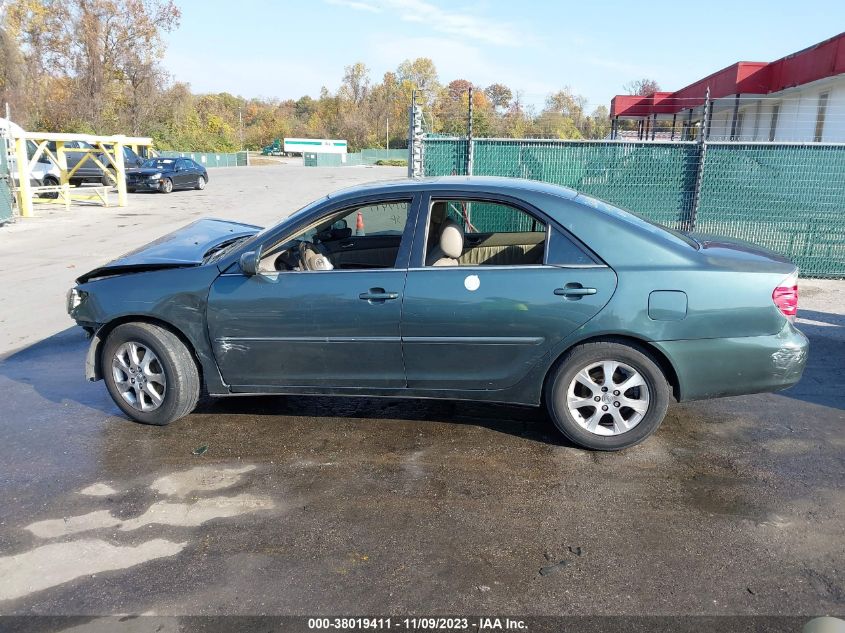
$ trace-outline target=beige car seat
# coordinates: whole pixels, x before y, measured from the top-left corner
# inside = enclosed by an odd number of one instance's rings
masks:
[[[464,231],[461,225],[452,219],[447,219],[443,222],[440,232],[439,243],[429,254],[426,259],[426,266],[460,266],[458,259],[463,254],[464,238]]]

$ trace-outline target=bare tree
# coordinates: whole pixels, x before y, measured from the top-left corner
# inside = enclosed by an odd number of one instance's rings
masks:
[[[647,78],[640,79],[631,81],[623,85],[623,91],[627,94],[645,96],[650,95],[656,92],[660,91],[660,86],[656,80]]]

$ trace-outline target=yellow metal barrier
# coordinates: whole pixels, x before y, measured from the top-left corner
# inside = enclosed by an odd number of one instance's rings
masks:
[[[62,186],[69,186],[70,180],[79,168],[89,160],[94,162],[104,173],[104,178],[112,181],[117,188],[118,198],[118,206],[127,206],[127,197],[124,158],[124,147],[131,146],[137,153],[140,147],[148,147],[148,152],[152,152],[152,139],[145,137],[108,136],[81,134],[23,132],[15,137],[16,166],[18,174],[18,192],[20,213],[22,217],[31,217],[33,213],[33,196],[35,190],[30,181],[32,171],[42,156],[46,155],[60,170],[60,182]],[[94,149],[88,150],[74,149],[69,151],[85,154],[72,169],[68,170],[66,142],[82,141],[91,145]],[[31,159],[27,156],[27,141],[34,141],[37,147],[36,151]],[[91,193],[108,205],[107,189],[104,193],[99,191]],[[90,195],[71,193],[67,198],[81,199],[83,195],[90,199]],[[55,154],[47,147],[50,142],[55,143]],[[99,160],[101,155],[105,161]]]

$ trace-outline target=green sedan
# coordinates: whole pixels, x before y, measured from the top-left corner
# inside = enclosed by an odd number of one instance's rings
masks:
[[[545,406],[558,429],[573,442],[590,449],[617,450],[642,442],[659,427],[671,402],[782,390],[801,379],[809,342],[794,326],[798,300],[797,267],[779,255],[742,241],[675,232],[567,188],[526,180],[474,177],[448,177],[374,184],[336,192],[308,205],[270,229],[211,219],[200,220],[80,277],[67,296],[70,317],[93,334],[86,362],[88,379],[102,380],[119,408],[139,423],[165,425],[193,411],[202,390],[213,396],[253,394],[314,394],[463,399]]]

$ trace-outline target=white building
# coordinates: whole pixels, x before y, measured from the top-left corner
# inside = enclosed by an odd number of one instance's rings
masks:
[[[845,32],[828,40],[773,62],[739,62],[695,82],[675,92],[659,92],[646,96],[618,95],[611,101],[611,115],[614,131],[618,130],[621,119],[638,121],[637,136],[643,139],[666,140],[666,131],[673,140],[696,138],[700,131],[705,113],[705,99],[709,88],[711,101],[709,141],[845,142]]]

